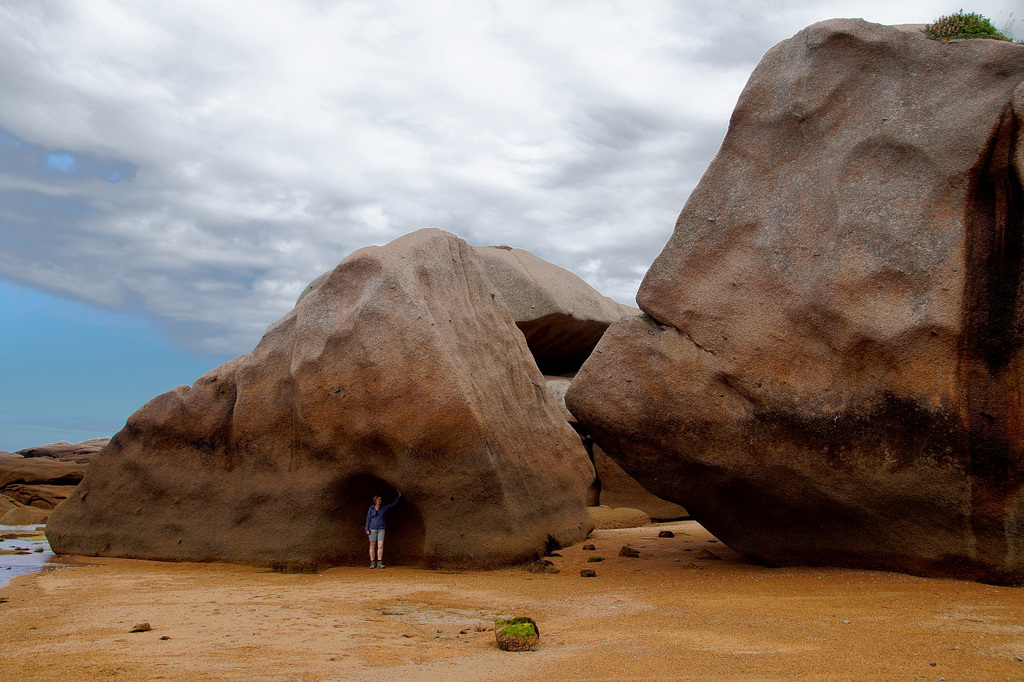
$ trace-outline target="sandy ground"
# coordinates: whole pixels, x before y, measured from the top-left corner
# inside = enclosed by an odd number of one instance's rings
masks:
[[[854,679],[1003,680],[1024,678],[1024,589],[856,570],[768,568],[745,563],[693,521],[594,532],[595,552],[572,546],[552,559],[560,574],[533,574],[525,571],[445,572],[390,566],[384,571],[345,567],[314,574],[287,574],[234,565],[76,559],[66,568],[17,578],[0,593],[0,680],[160,679],[181,680],[600,679]],[[496,649],[492,627],[495,617],[529,615],[537,620],[542,636],[535,652],[509,653]],[[617,556],[623,543],[640,549],[639,559]],[[128,633],[142,620],[152,624],[150,632]],[[594,567],[597,578],[581,578],[579,570]],[[675,538],[656,537],[665,528],[678,532]],[[722,558],[699,558],[702,549]],[[605,561],[587,563],[595,554]]]

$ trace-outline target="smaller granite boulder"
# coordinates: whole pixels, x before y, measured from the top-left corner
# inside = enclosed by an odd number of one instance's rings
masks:
[[[645,526],[651,523],[650,517],[641,510],[629,508],[612,508],[604,506],[588,507],[588,511],[597,529],[631,528]]]
[[[495,621],[495,635],[498,648],[505,651],[527,651],[532,650],[539,640],[539,630],[533,618],[522,616],[518,616],[510,619]]]
[[[27,506],[20,506],[9,510],[0,517],[0,525],[28,525],[45,524],[49,517],[51,511]]]

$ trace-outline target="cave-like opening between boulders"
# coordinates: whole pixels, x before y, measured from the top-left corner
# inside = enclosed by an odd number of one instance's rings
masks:
[[[392,502],[397,495],[396,487],[381,478],[370,474],[363,473],[354,475],[339,482],[333,493],[340,547],[338,559],[346,564],[361,565],[368,562],[368,541],[364,530],[367,512],[375,495],[381,495],[383,505]],[[389,565],[420,565],[426,562],[424,545],[425,537],[425,527],[422,515],[416,505],[415,499],[411,499],[407,492],[403,491],[402,501],[386,515],[385,563]]]

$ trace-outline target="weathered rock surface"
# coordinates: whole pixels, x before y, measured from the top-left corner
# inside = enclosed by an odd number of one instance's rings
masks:
[[[678,502],[715,535],[743,554],[771,563],[845,565],[1013,583],[1024,581],[1024,396],[1021,389],[1024,307],[1020,280],[1024,266],[1024,144],[1024,46],[990,40],[930,41],[915,29],[880,26],[857,20],[834,20],[811,26],[767,53],[740,97],[721,149],[683,209],[672,237],[644,279],[637,301],[648,316],[613,324],[569,388],[566,405],[611,457],[655,495]]]
[[[625,317],[639,315],[639,310],[603,296],[578,276],[525,250],[501,246],[476,247],[488,277],[501,294],[519,328],[526,338],[530,350],[543,373],[553,375],[576,372],[590,354],[609,325]]]
[[[557,410],[524,341],[472,246],[441,230],[422,230],[383,246],[356,251],[303,296],[294,309],[270,327],[256,349],[202,376],[192,387],[179,387],[143,405],[91,464],[88,474],[74,495],[56,509],[46,529],[52,548],[59,553],[179,560],[217,560],[303,566],[363,561],[366,550],[365,516],[372,494],[402,490],[404,503],[389,513],[387,547],[391,561],[492,566],[529,560],[553,546],[581,541],[593,527],[583,503],[594,473],[580,440]]]
[[[75,489],[75,485],[32,485],[12,484],[3,490],[3,496],[16,501],[26,506],[31,506],[46,510],[52,509],[69,497]]]

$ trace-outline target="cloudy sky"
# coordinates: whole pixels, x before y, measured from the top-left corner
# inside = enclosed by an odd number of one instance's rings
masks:
[[[305,284],[358,248],[428,226],[451,230],[474,244],[511,244],[577,272],[605,295],[631,303],[640,279],[668,237],[676,216],[721,142],[736,97],[764,51],[812,22],[833,17],[860,17],[881,23],[924,23],[959,9],[963,3],[918,0],[673,2],[652,0],[561,1],[227,0],[0,0],[0,342],[0,450],[113,434],[144,401],[254,347],[267,325],[288,310]],[[1022,38],[1019,0],[982,0],[970,6]]]

